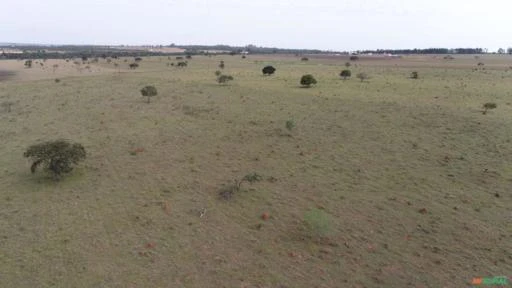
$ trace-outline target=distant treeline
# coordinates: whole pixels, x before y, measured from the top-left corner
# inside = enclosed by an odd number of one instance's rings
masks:
[[[359,53],[366,54],[370,53],[377,54],[480,54],[487,53],[485,49],[481,48],[457,48],[453,49],[443,48],[428,48],[426,49],[387,49],[369,50],[359,51]]]
[[[247,52],[251,54],[315,54],[328,53],[325,51],[313,49],[289,49],[270,47],[258,47],[254,45],[242,46],[216,45],[212,46],[204,45],[176,45],[178,46],[171,46],[187,50],[187,52],[195,54],[202,54],[207,51],[225,51],[231,54],[239,54],[243,52]]]
[[[164,53],[145,51],[114,51],[93,51],[95,50],[90,51],[77,49],[74,51],[63,50],[63,52],[50,51],[42,50],[36,50],[26,51],[22,53],[4,53],[0,54],[0,59],[62,59],[85,58],[107,58],[130,57],[157,56],[169,55],[172,53]]]

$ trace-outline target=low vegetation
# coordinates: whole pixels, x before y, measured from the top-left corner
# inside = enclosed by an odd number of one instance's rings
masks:
[[[29,158],[33,161],[31,167],[31,172],[35,174],[37,167],[42,166],[48,171],[52,173],[55,180],[59,180],[63,174],[69,173],[73,170],[72,166],[77,164],[86,158],[86,153],[84,148],[81,144],[75,143],[71,143],[66,140],[57,140],[53,141],[50,141],[39,144],[35,144],[29,147],[24,154],[24,157]]]

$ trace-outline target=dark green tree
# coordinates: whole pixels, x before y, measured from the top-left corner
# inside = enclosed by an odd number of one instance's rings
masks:
[[[351,71],[349,70],[342,70],[340,73],[340,77],[344,78],[342,79],[345,80],[350,77],[351,77]]]
[[[315,78],[310,74],[306,74],[308,75],[303,75],[301,78],[300,83],[302,86],[307,88],[311,87],[311,85],[317,84],[317,82]]]
[[[276,69],[272,66],[266,66],[262,69],[262,73],[265,75],[271,75],[275,73]]]
[[[157,95],[157,89],[153,86],[147,86],[140,90],[140,91],[143,97],[147,97],[147,103],[150,103],[150,98]]]
[[[55,140],[33,145],[28,148],[24,154],[24,157],[32,159],[31,172],[34,173],[38,167],[42,165],[47,170],[53,174],[55,180],[59,180],[62,174],[71,172],[73,168],[72,165],[78,163],[86,158],[86,152],[83,146],[77,143],[72,144],[65,140]]]

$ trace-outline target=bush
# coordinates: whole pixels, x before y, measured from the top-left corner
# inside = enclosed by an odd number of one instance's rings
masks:
[[[290,119],[291,120],[287,120],[286,123],[286,125],[285,126],[287,130],[291,131],[296,125],[294,121]]]
[[[191,55],[187,55],[186,58],[187,59],[192,59],[192,56]]]
[[[143,97],[147,97],[147,103],[150,103],[150,97],[156,96],[157,94],[157,89],[153,86],[147,86],[140,90],[140,91]]]
[[[217,77],[221,75],[222,74],[221,71],[217,70],[216,72],[215,70],[215,74]]]
[[[483,105],[484,111],[482,112],[484,115],[487,114],[487,111],[493,109],[497,108],[497,104],[496,103],[488,102]]]
[[[34,174],[38,166],[43,165],[49,172],[53,173],[54,179],[58,180],[62,174],[72,172],[72,164],[76,164],[86,158],[86,153],[84,147],[79,143],[72,144],[65,140],[56,140],[30,146],[24,154],[24,157],[32,159],[31,172]]]
[[[347,68],[351,66],[351,63],[350,62],[346,62],[345,64],[345,68],[346,66]]]
[[[413,71],[411,74],[411,78],[414,79],[418,79],[419,77],[419,75],[417,71]]]
[[[220,63],[218,67],[221,69],[224,69],[225,68],[225,64],[224,61],[220,61]]]
[[[300,84],[305,87],[308,88],[312,85],[317,84],[317,82],[315,78],[310,74],[306,74],[308,75],[303,75],[300,81]]]
[[[340,72],[340,77],[343,77],[344,81],[345,80],[350,77],[351,77],[351,71],[349,70],[344,70]]]
[[[28,68],[32,68],[32,62],[33,64],[32,60],[26,60],[24,64],[25,67]]]
[[[351,55],[349,59],[352,61],[356,61],[359,60],[359,57],[355,55],[352,56]]]
[[[142,61],[142,58],[141,57],[137,57],[133,60],[136,62],[138,62]]]
[[[301,61],[305,62],[309,61],[309,58],[305,57],[303,57],[302,56]]]
[[[310,236],[319,237],[323,237],[327,236],[331,231],[331,217],[327,213],[322,210],[315,208],[305,213],[304,218],[304,222],[309,231],[312,235]]]
[[[219,75],[217,79],[217,82],[220,84],[224,84],[228,82],[229,81],[234,80],[234,78],[232,76],[228,75]]]
[[[369,77],[366,73],[362,72],[357,74],[357,78],[360,79],[361,82],[363,82],[363,81],[368,79]]]
[[[272,66],[266,66],[262,69],[262,73],[265,75],[271,75],[275,73],[276,69]]]
[[[185,67],[189,64],[186,62],[182,61],[177,63],[177,67]]]
[[[139,67],[139,64],[135,63],[132,63],[129,65],[130,69],[135,69]]]

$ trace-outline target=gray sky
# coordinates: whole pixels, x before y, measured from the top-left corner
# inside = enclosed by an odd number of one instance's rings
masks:
[[[313,48],[329,50],[348,50],[384,48],[475,47],[487,48],[491,51],[512,46],[511,0],[293,0],[260,0],[254,1],[232,0],[89,0],[85,1],[65,0],[2,0],[0,4],[0,42],[63,44],[124,44],[128,45],[145,44],[218,44],[267,46],[285,48]]]

